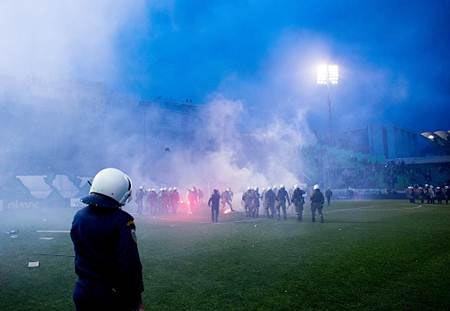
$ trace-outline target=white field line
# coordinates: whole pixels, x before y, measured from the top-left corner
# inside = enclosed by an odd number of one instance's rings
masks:
[[[37,233],[70,233],[70,230],[36,230]]]

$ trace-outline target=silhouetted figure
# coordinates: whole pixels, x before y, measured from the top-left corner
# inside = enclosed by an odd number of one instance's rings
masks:
[[[219,191],[216,189],[214,189],[212,194],[208,202],[208,205],[211,209],[212,221],[213,223],[217,223],[218,221],[219,209],[220,205],[220,201],[221,197]]]
[[[317,211],[320,216],[321,220],[322,224],[324,221],[323,212],[322,212],[325,199],[323,194],[322,194],[320,190],[319,185],[315,184],[313,188],[313,193],[310,198],[311,202],[312,222],[315,222],[315,216]]]
[[[331,189],[328,188],[325,193],[325,196],[327,201],[327,205],[330,206],[330,203],[333,193],[331,190]]]

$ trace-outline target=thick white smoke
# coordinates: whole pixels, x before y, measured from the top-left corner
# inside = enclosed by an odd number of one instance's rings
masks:
[[[238,191],[250,186],[289,185],[304,181],[300,148],[314,140],[306,121],[308,108],[297,103],[308,104],[293,85],[297,75],[296,70],[285,76],[283,69],[293,64],[290,58],[281,57],[282,61],[270,61],[262,73],[270,77],[261,81],[240,81],[238,86],[224,82],[208,102],[198,104],[187,120],[166,108],[155,105],[139,104],[138,98],[113,91],[111,86],[118,80],[117,36],[127,24],[145,23],[142,13],[152,7],[144,1],[53,1],[47,0],[30,5],[30,1],[5,1],[0,4],[0,48],[3,52],[0,56],[0,121],[3,126],[0,138],[4,146],[0,151],[0,164],[4,169],[3,179],[19,175],[67,174],[73,176],[91,176],[104,167],[113,166],[127,171],[135,180],[135,185],[189,187],[196,185],[206,189],[231,187]],[[251,84],[250,90],[243,88],[247,83]],[[243,92],[230,92],[230,87]],[[307,59],[308,53],[300,59]]]

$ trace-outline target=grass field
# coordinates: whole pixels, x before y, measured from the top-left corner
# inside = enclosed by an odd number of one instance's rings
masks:
[[[138,240],[144,271],[145,291],[143,297],[147,310],[327,310],[342,309],[391,310],[450,310],[450,205],[419,206],[397,201],[355,201],[351,202],[338,202],[326,209],[326,223],[311,223],[308,212],[304,223],[298,223],[294,218],[284,221],[262,219],[246,220],[239,213],[223,218],[220,224],[208,224],[206,218],[192,221],[137,219]],[[3,211],[0,217],[0,310],[73,310],[71,295],[75,277],[72,258],[42,255],[47,254],[73,255],[72,244],[68,233],[39,233],[35,230],[68,230],[74,210],[48,209],[37,212],[21,211]],[[13,239],[3,232],[18,228],[18,237]],[[27,262],[34,260],[40,261],[40,268],[27,268]],[[41,240],[40,237],[54,237],[54,240]]]

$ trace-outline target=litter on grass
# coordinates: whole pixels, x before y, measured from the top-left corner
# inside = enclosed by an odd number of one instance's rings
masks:
[[[52,240],[55,238],[53,237],[41,237],[38,239],[43,240]]]
[[[34,268],[39,267],[40,264],[39,261],[32,261],[28,262],[28,267],[30,268]]]

